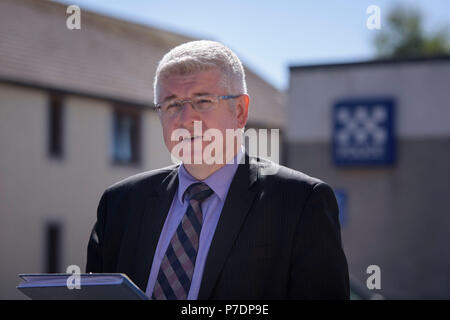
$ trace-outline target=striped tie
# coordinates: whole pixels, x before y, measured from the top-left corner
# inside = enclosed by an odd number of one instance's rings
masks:
[[[201,203],[214,192],[204,183],[196,183],[189,186],[186,191],[185,196],[189,202],[189,206],[181,222],[172,238],[161,264],[156,283],[152,295],[152,299],[161,300],[183,300],[187,298],[189,291],[193,273],[198,249],[200,233],[203,221],[201,207]]]

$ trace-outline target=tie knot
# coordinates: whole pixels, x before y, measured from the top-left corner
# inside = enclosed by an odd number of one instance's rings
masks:
[[[185,193],[185,197],[186,197],[188,201],[193,200],[194,200],[200,203],[204,201],[207,198],[212,195],[213,191],[208,185],[202,182],[198,182],[200,183],[195,183],[190,185],[186,190]]]

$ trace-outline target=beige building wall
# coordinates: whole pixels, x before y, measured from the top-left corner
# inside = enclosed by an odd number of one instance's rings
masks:
[[[14,288],[20,283],[17,274],[45,272],[46,250],[46,224],[56,221],[62,225],[61,254],[61,268],[78,264],[84,272],[88,237],[96,218],[96,210],[102,192],[111,184],[136,173],[172,164],[163,142],[161,127],[156,113],[150,109],[153,99],[152,81],[157,62],[172,47],[193,39],[189,37],[92,13],[82,9],[82,29],[71,31],[65,27],[67,6],[45,0],[1,0],[0,5],[0,259],[0,299],[21,299],[26,297]],[[119,166],[111,163],[110,154],[114,102],[129,104],[131,108],[141,108],[141,161],[139,166]],[[248,127],[283,128],[284,120],[282,104],[282,94],[246,67],[248,86],[251,102]],[[60,161],[48,157],[48,108],[49,90],[56,90],[64,95],[63,147],[64,155]]]
[[[118,166],[110,163],[110,148],[112,117],[112,108],[110,104],[103,101],[67,95],[65,102],[64,125],[64,157],[60,160],[50,159],[47,150],[47,133],[48,93],[42,90],[2,84],[0,88],[0,204],[0,254],[2,262],[0,266],[0,298],[21,298],[22,294],[14,289],[18,282],[17,273],[43,272],[45,267],[45,228],[47,222],[56,221],[62,224],[62,266],[77,265],[84,269],[86,258],[86,251],[90,230],[95,221],[96,208],[101,195],[106,187],[119,180],[136,173],[164,166],[170,163],[170,157],[163,144],[162,135],[158,117],[153,110],[142,111],[142,165],[134,167]]]

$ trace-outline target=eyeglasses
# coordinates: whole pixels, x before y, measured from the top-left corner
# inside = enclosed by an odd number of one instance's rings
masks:
[[[199,112],[205,112],[213,109],[217,107],[220,100],[234,99],[242,95],[240,94],[238,95],[227,95],[223,96],[211,95],[205,95],[197,96],[193,98],[180,100],[174,99],[162,102],[155,105],[155,109],[161,112],[163,115],[171,117],[179,114],[181,111],[185,103],[189,103],[192,105],[193,109]]]

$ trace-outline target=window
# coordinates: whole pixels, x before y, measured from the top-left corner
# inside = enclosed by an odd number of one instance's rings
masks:
[[[48,111],[48,153],[51,158],[62,158],[64,150],[63,149],[63,114],[64,110],[63,105],[63,100],[61,96],[53,94],[51,94],[49,98]]]
[[[45,267],[46,273],[56,273],[61,272],[61,224],[57,222],[49,222],[46,226],[46,256]]]
[[[139,164],[140,160],[140,115],[138,111],[134,110],[128,110],[130,108],[116,107],[114,111],[113,120],[112,147],[112,157],[113,163],[120,164]]]

